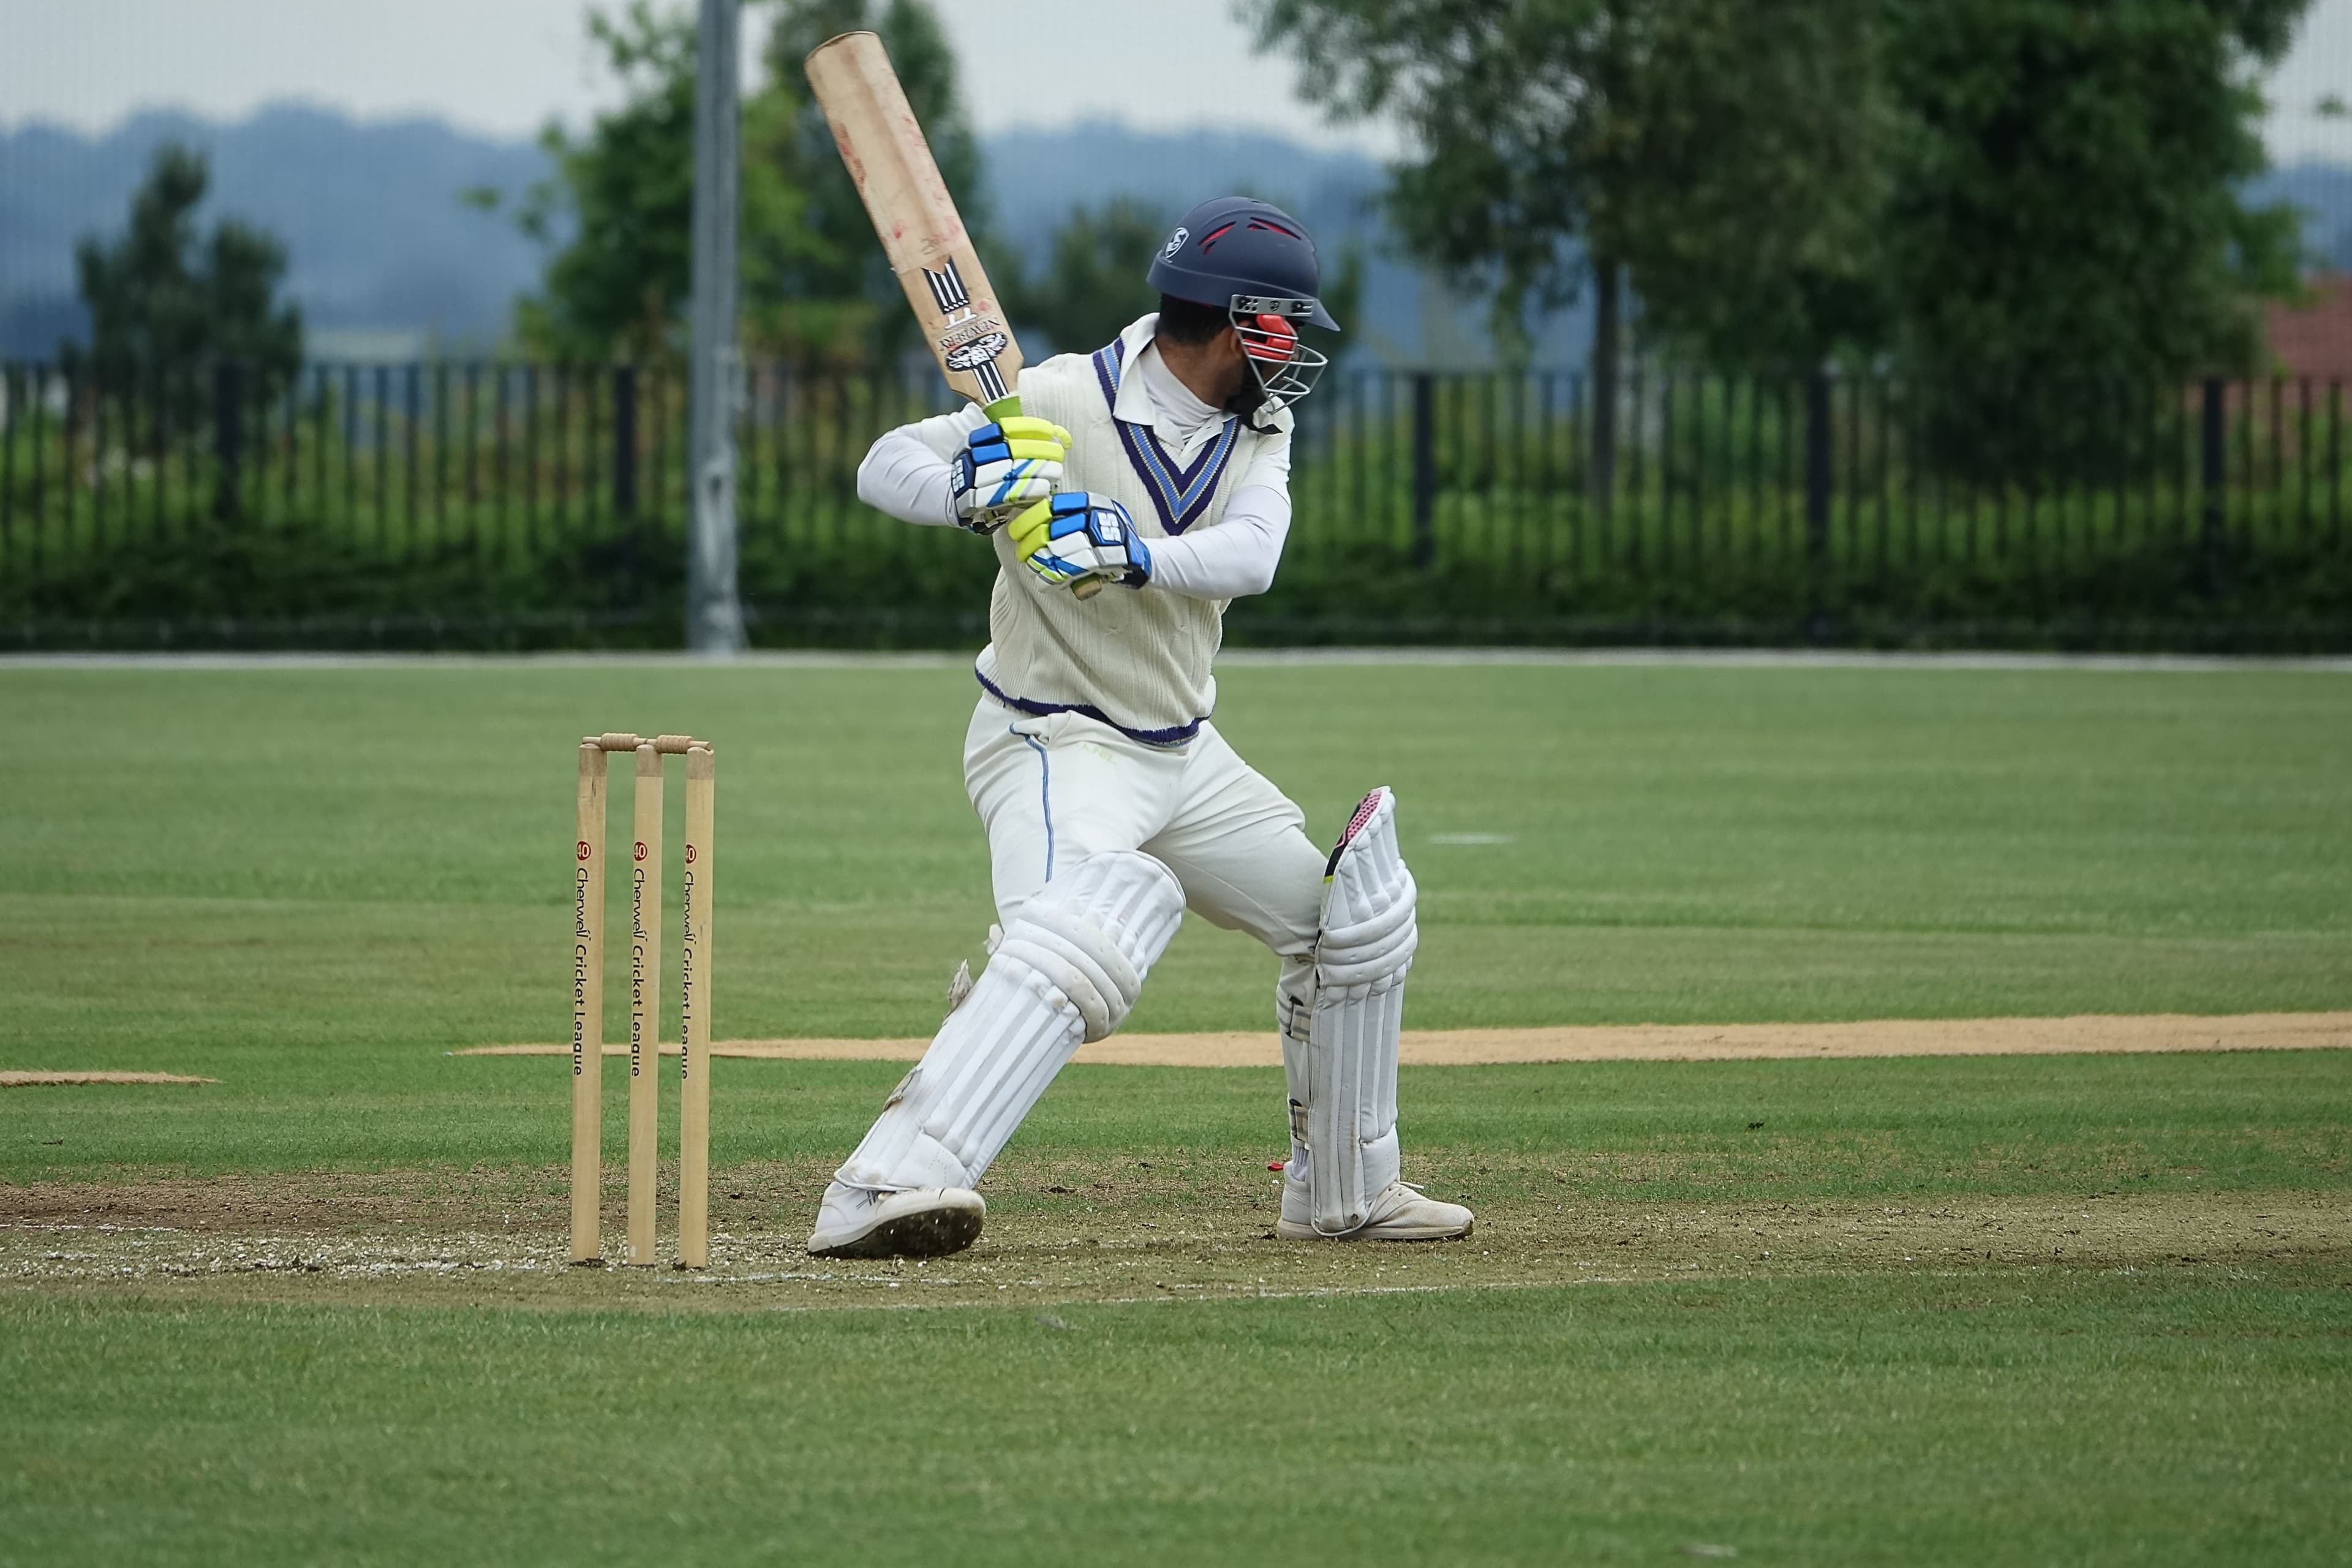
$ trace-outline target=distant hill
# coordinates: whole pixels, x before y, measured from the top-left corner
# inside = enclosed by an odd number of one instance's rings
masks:
[[[167,111],[141,115],[94,139],[39,125],[0,134],[0,355],[45,358],[83,326],[73,284],[72,245],[83,233],[120,233],[132,192],[160,142],[180,139],[211,153],[215,181],[205,216],[233,212],[281,236],[290,249],[290,287],[321,347],[488,344],[507,329],[512,300],[535,283],[542,257],[505,218],[462,205],[459,192],[483,184],[516,194],[545,174],[546,157],[533,143],[472,136],[429,119],[366,123],[315,108],[281,105],[226,125]],[[1438,286],[1395,255],[1376,203],[1385,180],[1378,164],[1358,154],[1317,151],[1269,135],[1224,132],[1151,133],[1100,121],[1063,130],[1010,132],[983,143],[991,169],[1051,172],[1037,183],[994,179],[991,204],[999,231],[1036,259],[1071,207],[1129,195],[1154,205],[1168,220],[1202,196],[1244,189],[1287,205],[1313,228],[1328,257],[1357,246],[1370,266],[1360,321],[1347,323],[1353,345],[1382,363],[1466,366],[1487,359],[1484,302]],[[2332,265],[2352,270],[2352,166],[2303,162],[2264,175],[2252,191],[2305,207],[2307,240]],[[1582,357],[1589,328],[1580,309],[1541,326],[1538,361],[1565,365]]]
[[[542,257],[506,219],[462,205],[459,192],[478,185],[517,194],[546,173],[546,157],[534,144],[472,136],[430,120],[365,123],[314,108],[281,105],[226,125],[170,111],[143,114],[97,138],[36,125],[0,135],[0,355],[46,358],[85,329],[73,285],[72,246],[82,234],[121,232],[131,194],[161,142],[181,140],[210,153],[215,178],[203,219],[233,213],[278,234],[289,247],[289,289],[314,335],[339,352],[496,341],[509,321],[512,300],[535,283]],[[1173,216],[1205,195],[1245,188],[1292,207],[1334,257],[1353,243],[1369,261],[1362,321],[1348,323],[1357,344],[1382,361],[1474,364],[1486,357],[1482,301],[1458,300],[1391,257],[1374,203],[1383,180],[1378,165],[1360,156],[1317,152],[1271,136],[1220,133],[1157,134],[1092,123],[1063,131],[1010,132],[984,144],[992,168],[1052,170],[1045,185],[998,182],[992,205],[1001,230],[1037,258],[1072,205],[1137,195]],[[1557,363],[1581,351],[1581,328],[1562,321],[1545,333],[1543,355]]]
[[[215,177],[204,217],[233,213],[277,233],[289,246],[289,289],[314,335],[338,352],[496,341],[509,321],[511,300],[535,282],[542,258],[504,218],[463,206],[457,194],[481,184],[517,194],[546,173],[546,157],[534,144],[470,136],[433,120],[364,123],[313,108],[285,105],[226,125],[171,112],[144,113],[94,139],[39,125],[0,135],[0,355],[44,358],[84,329],[72,276],[72,245],[84,233],[119,234],[132,194],[158,144],[178,139],[208,151]],[[1362,321],[1347,324],[1366,353],[1400,363],[1476,363],[1486,357],[1483,302],[1457,300],[1391,256],[1375,202],[1383,176],[1362,156],[1317,152],[1271,136],[1220,133],[1156,134],[1091,123],[1064,131],[1010,132],[984,144],[992,168],[1052,170],[1045,184],[997,181],[992,205],[1001,230],[1035,259],[1073,205],[1137,195],[1173,216],[1203,196],[1244,188],[1287,205],[1314,229],[1332,257],[1353,243],[1369,261]],[[1543,352],[1557,363],[1580,351],[1583,335],[1564,321],[1548,332]]]
[[[1096,121],[1057,131],[1017,131],[985,139],[982,147],[991,171],[1028,170],[1049,172],[1036,184],[1011,184],[1000,174],[992,181],[992,200],[1000,228],[1011,236],[1037,235],[1034,249],[1042,257],[1043,238],[1076,205],[1096,205],[1118,196],[1138,197],[1165,209],[1171,220],[1181,210],[1208,196],[1244,190],[1287,207],[1307,224],[1327,245],[1343,234],[1369,235],[1380,226],[1374,206],[1385,177],[1378,163],[1357,153],[1317,152],[1272,135],[1226,132],[1152,133],[1136,131],[1114,122]]]
[[[72,246],[85,233],[119,234],[125,226],[131,198],[158,144],[176,139],[208,152],[215,177],[203,221],[231,213],[277,233],[289,247],[289,289],[314,331],[397,329],[446,342],[490,339],[505,328],[512,298],[536,279],[541,257],[507,219],[462,206],[457,193],[478,184],[518,190],[543,174],[547,160],[534,145],[470,136],[431,119],[365,123],[311,108],[285,106],[226,125],[171,112],[144,113],[96,139],[35,124],[0,136],[0,354],[48,357],[62,335],[84,331],[74,285]]]

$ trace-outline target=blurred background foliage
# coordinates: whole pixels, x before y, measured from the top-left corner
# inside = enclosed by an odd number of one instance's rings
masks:
[[[1723,370],[1771,371],[1830,361],[1886,369],[1932,389],[1931,449],[1956,476],[2024,483],[2076,476],[2116,459],[2074,413],[2081,386],[2101,379],[2129,385],[2258,368],[2257,303],[2294,294],[2301,242],[2292,209],[2248,203],[2244,184],[2263,168],[2255,72],[2280,58],[2308,0],[2135,0],[2129,5],[2002,0],[1244,0],[1262,41],[1297,58],[1302,89],[1339,116],[1402,115],[1416,146],[1393,170],[1387,205],[1404,243],[1468,287],[1491,286],[1500,330],[1591,289],[1596,304],[1595,375],[1612,374],[1629,295],[1643,344],[1661,355]]]
[[[2295,212],[2245,194],[2263,164],[2256,74],[2283,52],[2307,0],[2137,0],[2129,6],[2018,0],[1242,0],[1262,45],[1296,58],[1301,92],[1341,119],[1389,115],[1407,128],[1411,151],[1391,168],[1385,212],[1398,248],[1490,303],[1496,342],[1525,363],[1528,321],[1575,300],[1592,303],[1595,405],[1612,418],[1618,373],[1634,356],[1736,374],[1784,374],[1830,362],[1934,388],[1923,413],[1928,450],[1946,471],[1970,481],[2056,482],[2128,460],[2077,416],[2082,385],[2151,384],[2260,369],[2259,305],[2294,295],[2303,255]],[[805,52],[834,33],[866,26],[882,35],[1014,322],[1042,348],[1089,350],[1152,303],[1140,274],[1175,212],[1139,196],[1070,206],[1049,236],[1000,226],[991,189],[1027,191],[1053,171],[1004,166],[985,176],[950,41],[927,0],[767,0],[773,22],[743,117],[740,291],[745,356],[811,370],[871,371],[912,349],[911,324],[800,69]],[[675,359],[688,306],[695,37],[686,7],[636,0],[590,16],[590,36],[625,94],[583,131],[542,133],[550,173],[523,192],[467,191],[545,247],[541,282],[515,306],[513,341],[533,357],[580,362]],[[270,300],[285,255],[271,237],[226,222],[199,254],[186,217],[205,183],[201,160],[171,152],[139,195],[126,238],[83,243],[80,286],[94,326],[88,359],[113,375],[157,377],[211,353],[251,357],[282,377],[299,321]],[[1329,247],[1329,297],[1343,322],[1357,317],[1362,254]]]
[[[2280,56],[2307,0],[2137,0],[2130,6],[1998,0],[1244,0],[1262,43],[1297,60],[1301,91],[1340,118],[1392,115],[1409,127],[1412,152],[1391,167],[1385,213],[1402,249],[1490,300],[1497,342],[1524,358],[1529,318],[1583,298],[1593,303],[1596,404],[1613,408],[1619,368],[1635,353],[1725,372],[1780,374],[1825,362],[1886,372],[1937,389],[1924,416],[1930,451],[1955,478],[2053,483],[2128,459],[2078,416],[2080,387],[2100,380],[2132,385],[2258,368],[2257,306],[2295,294],[2301,247],[2294,212],[2244,195],[2263,164],[2255,72]],[[835,32],[868,26],[884,37],[1013,317],[1053,349],[1091,349],[1152,302],[1139,275],[1173,214],[1137,198],[1073,207],[1050,237],[1004,234],[995,220],[950,44],[926,0],[778,0],[759,88],[746,98],[742,267],[746,353],[813,367],[870,368],[908,350],[911,327],[798,68],[807,50]],[[518,337],[536,353],[582,359],[676,352],[687,301],[693,59],[688,16],[635,0],[592,25],[630,98],[576,138],[548,132],[555,172],[522,202],[518,220],[551,245],[542,289],[519,306]],[[1329,257],[1340,319],[1351,318],[1361,258]],[[996,184],[1051,177],[1007,167]]]

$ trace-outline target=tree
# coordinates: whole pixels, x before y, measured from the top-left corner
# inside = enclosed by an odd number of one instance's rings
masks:
[[[201,240],[194,216],[210,183],[205,155],[173,142],[160,148],[133,199],[128,231],[114,243],[86,236],[75,248],[79,287],[90,316],[89,349],[61,344],[61,359],[110,394],[163,395],[176,418],[187,423],[200,405],[194,373],[205,364],[227,361],[250,368],[263,398],[284,386],[301,363],[302,327],[299,308],[276,298],[287,267],[286,248],[276,237],[233,218],[224,218]]]
[[[740,101],[739,286],[744,342],[765,353],[807,363],[861,363],[906,343],[912,322],[802,74],[804,53],[837,32],[871,27],[884,38],[948,181],[976,235],[982,234],[979,149],[958,104],[953,55],[928,4],[912,0],[783,0],[766,51],[763,85]],[[678,353],[690,289],[696,32],[688,13],[635,0],[618,14],[591,11],[587,27],[626,90],[624,102],[576,138],[551,125],[541,136],[556,171],[527,195],[517,215],[522,227],[551,247],[541,291],[520,304],[517,325],[525,342],[541,352],[579,358],[671,356]],[[499,193],[478,190],[465,199],[494,208]]]
[[[1654,328],[1695,337],[1723,356],[1810,354],[1826,349],[1832,330],[1812,300],[1853,286],[1875,191],[1873,127],[1884,115],[1872,63],[1878,38],[1871,0],[1250,0],[1262,41],[1291,50],[1308,98],[1344,117],[1396,111],[1412,132],[1417,152],[1394,168],[1388,209],[1410,247],[1461,279],[1493,287],[1496,331],[1507,341],[1521,336],[1528,310],[1564,305],[1590,280],[1607,311],[1625,268]]]
[[[1691,342],[1718,360],[1780,362],[1817,359],[1869,311],[1869,225],[1879,186],[1878,0],[1248,0],[1261,40],[1296,57],[1306,96],[1344,118],[1394,111],[1412,132],[1415,152],[1393,169],[1387,208],[1409,247],[1462,282],[1492,289],[1496,333],[1506,346],[1522,342],[1528,310],[1566,305],[1588,281],[1595,290],[1594,495],[1604,506],[1611,493],[1622,289],[1629,280],[1654,333]]]
[[[2114,403],[2199,370],[2250,367],[2258,300],[2293,288],[2297,239],[2289,210],[2249,208],[2240,192],[2263,165],[2254,72],[2280,57],[2308,0],[1251,0],[1262,38],[1298,57],[1309,97],[1345,115],[1395,110],[1415,135],[1416,153],[1394,170],[1390,205],[1412,248],[1460,276],[1491,280],[1505,327],[1526,304],[1564,302],[1585,269],[1596,286],[1595,491],[1607,496],[1621,266],[1653,335],[1732,366],[1891,356],[1918,388],[1929,453],[1948,471],[2025,485],[2116,468]]]
[[[595,119],[586,134],[575,138],[552,122],[541,134],[554,172],[526,193],[517,218],[525,232],[551,248],[540,292],[517,303],[517,333],[530,348],[557,357],[599,361],[614,355],[641,360],[675,355],[690,290],[696,32],[690,16],[655,10],[648,0],[633,0],[618,16],[592,9],[586,27],[625,90],[622,106]],[[747,159],[740,180],[746,231],[778,200],[771,173]],[[499,192],[467,192],[467,199],[486,208],[498,205]]]
[[[1051,253],[1041,276],[1033,280],[1019,268],[1001,285],[1008,312],[1017,327],[1041,331],[1055,350],[1085,353],[1102,346],[1139,316],[1156,308],[1158,297],[1145,278],[1169,230],[1163,216],[1146,203],[1119,197],[1095,210],[1076,206],[1053,237]]]
[[[646,0],[634,0],[618,17],[592,9],[586,26],[627,94],[620,108],[596,117],[586,135],[576,139],[551,121],[540,138],[555,168],[526,195],[518,221],[531,237],[553,246],[560,228],[570,232],[549,258],[540,293],[519,301],[516,325],[526,345],[561,358],[601,359],[615,354],[638,360],[671,353],[689,290],[696,37],[690,21],[675,15],[656,15]]]
[[[2282,55],[2305,0],[2137,0],[2131,5],[2092,6],[2061,0],[1909,0],[1889,63],[1906,115],[1886,221],[1885,263],[1897,353],[1925,390],[1927,434],[1942,465],[1983,481],[2034,484],[2105,469],[2132,454],[2113,447],[2116,402],[2200,372],[2250,370],[2257,361],[2259,298],[2294,289],[2298,249],[2295,217],[2285,205],[2249,209],[2239,191],[2264,164],[2252,68]]]
[[[805,79],[803,61],[820,43],[845,31],[872,30],[882,39],[942,175],[991,275],[1003,292],[1018,285],[1014,260],[995,245],[982,184],[982,153],[961,105],[953,50],[927,0],[785,0],[767,44],[770,113],[756,139],[747,124],[744,162],[767,161],[799,196],[792,226],[767,234],[746,268],[759,281],[746,295],[758,302],[759,330],[782,351],[837,360],[899,353],[913,344],[914,321]]]

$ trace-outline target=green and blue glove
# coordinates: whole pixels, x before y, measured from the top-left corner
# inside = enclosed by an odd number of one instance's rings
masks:
[[[960,525],[975,532],[990,533],[1009,519],[1053,495],[1061,481],[1071,433],[1045,419],[1015,416],[973,429],[954,463],[953,505]]]
[[[1076,490],[1059,494],[1034,504],[1012,522],[1010,537],[1019,559],[1047,584],[1073,586],[1084,595],[1106,580],[1138,589],[1150,581],[1151,556],[1125,508],[1112,496]]]

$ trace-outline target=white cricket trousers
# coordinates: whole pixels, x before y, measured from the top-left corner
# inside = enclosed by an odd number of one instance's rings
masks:
[[[1181,746],[1150,746],[1080,713],[1025,716],[984,695],[976,707],[964,746],[964,782],[990,840],[998,921],[1009,928],[1023,904],[1061,868],[1097,852],[1139,849],[1166,864],[1181,881],[1189,908],[1220,928],[1244,931],[1283,958],[1300,959],[1311,950],[1319,922],[1325,855],[1305,836],[1303,811],[1239,757],[1210,722]]]

